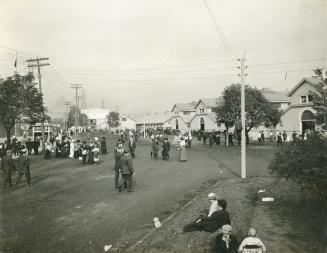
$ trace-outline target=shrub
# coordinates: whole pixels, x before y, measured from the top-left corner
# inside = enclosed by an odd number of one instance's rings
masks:
[[[321,199],[327,200],[327,138],[320,132],[314,132],[307,135],[307,140],[299,139],[289,144],[284,146],[276,153],[274,158],[269,166],[269,169],[272,174],[297,182],[303,190],[318,198]]]

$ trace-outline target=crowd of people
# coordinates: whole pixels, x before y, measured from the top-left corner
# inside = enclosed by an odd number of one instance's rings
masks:
[[[208,198],[210,202],[210,206],[208,210],[203,210],[194,221],[188,224],[183,227],[183,233],[186,233],[196,231],[201,231],[213,233],[218,231],[213,248],[213,252],[218,253],[262,253],[266,252],[266,248],[262,241],[257,237],[257,232],[255,228],[250,228],[248,231],[248,236],[242,240],[242,241],[239,245],[238,240],[234,235],[233,236],[230,216],[226,209],[227,208],[227,204],[226,200],[219,198],[217,194],[213,193],[209,193]]]

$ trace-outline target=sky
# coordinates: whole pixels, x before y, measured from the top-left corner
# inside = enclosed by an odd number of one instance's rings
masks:
[[[42,67],[42,86],[46,105],[52,117],[62,117],[65,110],[64,101],[74,102],[74,90],[69,86],[74,83],[83,84],[86,96],[86,103],[89,108],[102,106],[102,99],[107,108],[129,114],[169,111],[175,103],[196,101],[200,98],[209,98],[218,97],[227,85],[240,81],[237,59],[245,55],[247,70],[246,83],[258,88],[268,88],[279,91],[291,90],[303,77],[312,75],[312,69],[327,66],[327,1],[320,0],[206,0],[210,10],[206,9],[205,0],[35,0],[0,0],[0,76],[6,78],[15,72],[14,64],[17,54],[17,71],[22,74],[28,71],[26,60],[37,57],[49,57],[49,66]]]

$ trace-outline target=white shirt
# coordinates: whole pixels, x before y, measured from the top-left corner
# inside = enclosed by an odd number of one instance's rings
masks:
[[[239,247],[239,252],[243,252],[245,246],[248,245],[255,245],[261,247],[262,251],[260,252],[265,252],[266,250],[266,249],[263,243],[260,239],[256,237],[250,237],[252,236],[248,237],[244,239]]]
[[[214,212],[218,211],[218,201],[213,201],[211,205],[210,204],[209,214],[208,212],[208,217],[210,217]]]

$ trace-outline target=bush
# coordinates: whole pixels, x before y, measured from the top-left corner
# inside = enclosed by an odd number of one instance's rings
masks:
[[[276,153],[274,158],[269,167],[270,172],[275,175],[297,182],[303,190],[307,191],[312,196],[318,197],[320,199],[327,200],[327,139],[321,132],[314,132],[307,135],[307,140],[299,139],[289,144],[284,146]]]

